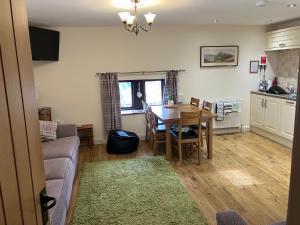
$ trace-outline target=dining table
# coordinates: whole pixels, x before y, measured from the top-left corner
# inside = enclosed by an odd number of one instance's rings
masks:
[[[163,122],[165,124],[166,134],[166,156],[167,160],[172,161],[172,155],[171,136],[170,129],[171,131],[171,126],[174,125],[178,124],[180,119],[180,113],[183,112],[198,112],[202,111],[201,121],[206,124],[208,130],[207,145],[207,158],[212,160],[213,156],[213,120],[216,116],[215,114],[211,112],[189,104],[176,104],[174,105],[170,105],[152,106],[152,111],[156,118]]]

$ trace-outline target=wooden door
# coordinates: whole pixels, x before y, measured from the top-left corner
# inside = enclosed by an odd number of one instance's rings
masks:
[[[1,58],[0,101],[1,101],[0,118],[1,123],[0,130],[0,145],[1,149],[0,162],[1,169],[0,176],[0,194],[1,199],[0,210],[0,222],[7,225],[16,224],[33,225],[42,224],[42,217],[39,194],[45,186],[43,160],[39,133],[38,114],[36,102],[33,75],[29,37],[28,30],[28,22],[26,12],[26,5],[24,0],[0,0],[0,40]]]
[[[299,180],[300,174],[300,120],[300,99],[298,95],[296,103],[296,116],[295,121],[294,138],[292,154],[291,176],[290,183],[289,199],[288,208],[287,225],[299,225],[300,200],[300,178]],[[300,64],[299,62],[298,79],[298,87],[300,87]]]
[[[280,128],[281,136],[282,136],[290,140],[293,140],[294,132],[295,115],[296,107],[296,102],[294,101],[282,100],[281,111],[281,130]]]
[[[259,128],[263,128],[264,126],[265,113],[264,102],[264,96],[260,95],[252,94],[251,101],[251,125],[252,125]]]
[[[271,133],[278,134],[279,134],[279,130],[280,122],[279,124],[280,117],[281,103],[281,99],[270,97],[265,97],[264,107],[265,109],[264,128],[267,131]]]

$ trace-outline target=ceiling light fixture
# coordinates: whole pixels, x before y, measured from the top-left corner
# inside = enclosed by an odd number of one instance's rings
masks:
[[[296,4],[291,4],[287,5],[287,6],[291,8],[296,7]]]
[[[139,31],[142,30],[145,32],[148,32],[151,28],[153,23],[156,16],[156,15],[149,12],[149,13],[144,15],[146,19],[148,26],[147,28],[143,27],[138,24],[138,19],[137,6],[139,2],[140,4],[140,0],[132,0],[132,2],[134,5],[134,15],[132,15],[128,12],[121,12],[118,14],[120,17],[120,18],[124,25],[124,28],[128,31],[137,35],[138,35]]]
[[[257,7],[261,8],[266,6],[267,2],[267,0],[257,0],[256,3],[256,7]]]

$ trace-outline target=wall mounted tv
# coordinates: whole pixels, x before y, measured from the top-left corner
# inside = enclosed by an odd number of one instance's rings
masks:
[[[31,47],[32,55],[32,60],[47,61],[58,61],[59,57],[59,41],[60,33],[57,31],[42,28],[34,27],[30,26],[29,29]]]

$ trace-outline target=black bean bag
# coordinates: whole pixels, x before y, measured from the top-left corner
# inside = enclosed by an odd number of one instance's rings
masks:
[[[133,152],[137,150],[139,142],[139,138],[134,132],[130,132],[122,130],[114,130],[109,133],[107,144],[107,152],[111,154],[128,154]]]

